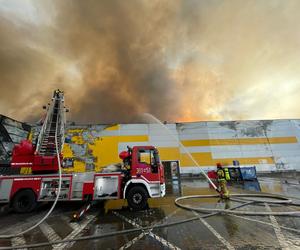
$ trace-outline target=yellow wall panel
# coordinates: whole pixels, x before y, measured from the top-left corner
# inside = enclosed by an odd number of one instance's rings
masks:
[[[274,137],[272,138],[251,138],[231,139],[217,139],[189,140],[183,140],[181,141],[184,146],[213,146],[232,145],[239,145],[260,144],[268,144],[289,143],[296,143],[298,142],[296,137]]]
[[[76,144],[80,144],[81,145],[85,143],[81,135],[77,135],[79,136],[72,136],[71,141]]]
[[[74,167],[73,165],[74,171],[75,172],[85,172],[85,162],[81,161],[76,161],[75,159],[74,163]]]
[[[158,149],[160,157],[160,158],[162,161],[173,160],[178,160],[180,157],[180,152],[178,147],[159,147]]]
[[[120,125],[118,124],[114,125],[113,125],[105,128],[105,130],[109,131],[118,130],[120,129]]]
[[[250,165],[267,164],[274,164],[274,159],[271,157],[254,157],[252,158],[234,158],[218,159],[214,159],[212,165],[216,165],[216,163],[220,162],[221,164],[226,166],[227,165],[232,165],[234,160],[238,160],[240,163],[240,165]]]
[[[274,161],[272,157],[267,157],[239,158],[233,158],[217,159],[213,159],[211,153],[209,152],[203,152],[199,153],[193,153],[191,154],[194,159],[198,164],[200,166],[216,166],[217,163],[221,163],[223,165],[232,165],[233,160],[237,160],[239,161],[241,165],[252,165],[265,163],[268,164],[274,164]],[[195,165],[194,161],[190,158],[188,154],[181,154],[180,159],[180,165],[181,167],[190,166],[195,166]]]
[[[209,152],[203,152],[199,153],[191,153],[191,154],[193,158],[198,164],[200,166],[205,166],[210,165],[212,164],[212,160],[211,153]],[[180,165],[181,167],[188,166],[194,166],[196,165],[192,159],[188,154],[181,154],[180,157]]]
[[[62,149],[63,157],[66,158],[70,158],[74,157],[73,152],[69,144],[65,143],[63,146],[63,151]]]
[[[75,133],[80,134],[85,130],[81,128],[77,128],[75,129],[69,129],[68,128],[67,133],[72,134],[77,134]]]
[[[275,137],[271,138],[268,138],[269,143],[271,144],[286,143],[298,143],[298,141],[296,137]]]
[[[210,146],[211,144],[210,145],[210,140],[206,139],[201,139],[199,140],[183,140],[181,141],[182,145],[187,147],[198,146]]]

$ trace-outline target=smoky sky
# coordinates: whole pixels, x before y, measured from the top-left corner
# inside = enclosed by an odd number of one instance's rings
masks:
[[[65,91],[66,104],[71,110],[67,119],[82,123],[115,123],[138,122],[138,115],[145,112],[152,113],[161,120],[174,121],[292,118],[298,118],[300,114],[299,103],[300,91],[300,32],[297,26],[300,22],[299,1],[178,1],[79,1],[74,0],[54,1],[0,1],[0,113],[16,119],[32,122],[39,119],[42,113],[41,107],[48,102],[54,89],[59,88]]]

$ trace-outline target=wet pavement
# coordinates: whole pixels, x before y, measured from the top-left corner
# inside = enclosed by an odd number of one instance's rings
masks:
[[[214,190],[210,189],[204,180],[195,179],[191,180],[183,179],[180,187],[176,181],[167,185],[167,197],[149,200],[149,209],[142,211],[134,212],[129,210],[125,201],[121,200],[112,200],[92,208],[79,223],[70,221],[70,217],[74,211],[80,208],[81,203],[59,203],[48,219],[37,228],[24,235],[10,239],[0,240],[0,247],[17,246],[42,242],[50,242],[65,239],[77,239],[83,236],[107,234],[123,230],[137,229],[141,227],[150,227],[150,230],[138,231],[97,239],[65,243],[58,245],[40,247],[35,249],[161,249],[300,249],[300,217],[260,216],[214,215],[203,219],[203,214],[178,208],[174,203],[174,199],[180,195],[215,194]],[[229,186],[233,193],[262,192],[281,194],[295,198],[295,202],[300,203],[300,185],[297,179],[284,179],[273,177],[260,177],[258,182],[249,182]],[[43,204],[32,214],[14,214],[3,207],[0,216],[0,234],[15,233],[27,228],[46,214],[52,204]],[[196,207],[201,206],[216,208],[229,208],[241,204],[241,202],[233,201],[226,202],[213,198],[203,200],[193,199],[184,202]],[[300,207],[278,205],[268,206],[264,204],[257,205],[251,204],[237,210],[262,211],[291,211],[300,210]],[[172,223],[190,218],[197,218],[192,221],[160,228],[151,228],[162,223]]]

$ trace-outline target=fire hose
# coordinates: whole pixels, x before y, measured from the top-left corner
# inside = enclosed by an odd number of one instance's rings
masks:
[[[219,198],[219,195],[192,195],[190,196],[183,196],[179,197],[174,201],[177,206],[184,209],[205,213],[217,212],[226,214],[245,215],[261,215],[265,216],[265,215],[288,216],[300,216],[300,211],[284,211],[280,212],[266,211],[257,211],[237,210],[221,209],[215,208],[193,207],[180,203],[179,201],[191,199]],[[254,203],[287,204],[298,206],[298,204],[294,204],[292,200],[283,196],[271,194],[230,194],[229,199],[237,201],[241,201],[240,199],[236,199],[233,197],[249,197],[253,199],[246,199],[249,201],[253,201]],[[268,198],[266,199],[254,199],[259,197],[260,198]],[[276,200],[269,200],[274,199]]]

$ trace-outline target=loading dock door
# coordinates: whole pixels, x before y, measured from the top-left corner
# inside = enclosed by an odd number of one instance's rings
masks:
[[[180,192],[180,178],[179,165],[179,161],[173,160],[175,161],[162,161],[162,163],[164,167],[165,178],[166,186],[166,190],[167,194],[170,193],[168,194],[172,193],[172,194]]]

